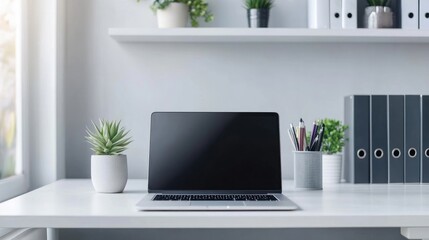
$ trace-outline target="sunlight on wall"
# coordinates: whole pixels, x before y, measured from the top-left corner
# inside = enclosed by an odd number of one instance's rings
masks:
[[[17,0],[0,0],[0,178],[5,178],[15,174],[16,142],[16,74],[16,18]]]

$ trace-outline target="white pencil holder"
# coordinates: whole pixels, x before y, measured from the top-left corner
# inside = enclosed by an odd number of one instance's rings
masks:
[[[295,188],[300,189],[315,190],[319,190],[323,189],[322,160],[322,152],[300,151],[294,151],[294,176]]]

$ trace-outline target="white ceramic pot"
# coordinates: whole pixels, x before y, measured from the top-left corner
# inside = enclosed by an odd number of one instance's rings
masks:
[[[326,155],[324,154],[322,158],[323,164],[323,184],[325,185],[329,185],[341,183],[342,160],[342,154]]]
[[[166,8],[161,10],[157,10],[157,14],[158,26],[160,28],[182,28],[187,26],[189,15],[188,11],[189,9],[188,5],[187,5],[183,3],[170,3]]]
[[[101,193],[119,193],[123,191],[127,182],[128,177],[127,160],[127,155],[92,155],[91,160],[91,178],[95,191]]]
[[[394,14],[389,7],[377,6],[370,6],[365,9],[364,26],[364,28],[393,28],[394,26]]]

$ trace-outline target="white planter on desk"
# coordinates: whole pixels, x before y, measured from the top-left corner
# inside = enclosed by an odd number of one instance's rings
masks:
[[[164,9],[159,9],[156,11],[158,23],[158,27],[161,28],[181,28],[186,27],[187,23],[188,23],[189,13],[188,14],[189,9],[188,5],[187,5],[183,3],[171,3]]]
[[[326,185],[338,184],[341,180],[342,160],[342,155],[340,154],[336,154],[330,155],[324,154],[322,158],[323,164],[323,184]]]
[[[96,192],[103,193],[119,193],[123,191],[126,185],[128,178],[127,159],[127,155],[92,155],[91,160],[91,177],[92,183]]]

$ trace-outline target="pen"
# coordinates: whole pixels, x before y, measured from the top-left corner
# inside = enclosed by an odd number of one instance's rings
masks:
[[[310,151],[315,151],[316,150],[316,146],[318,146],[319,136],[317,135],[314,140],[310,148]]]
[[[317,135],[318,126],[316,122],[313,123],[313,128],[311,137],[310,142],[310,146],[312,146],[314,142]]]
[[[317,151],[321,151],[323,143],[324,132],[325,130],[325,126],[326,125],[322,124],[319,136],[320,136],[319,142],[318,144]]]
[[[297,136],[294,125],[292,124],[290,124],[290,129],[289,129],[291,132],[293,139],[294,145],[297,151],[299,150],[299,145]]]
[[[293,129],[289,129],[288,131],[290,138],[291,141],[293,146],[294,146],[296,151],[298,150],[298,146],[296,144],[296,140],[295,142],[296,138],[294,141],[294,138],[292,130]]]

